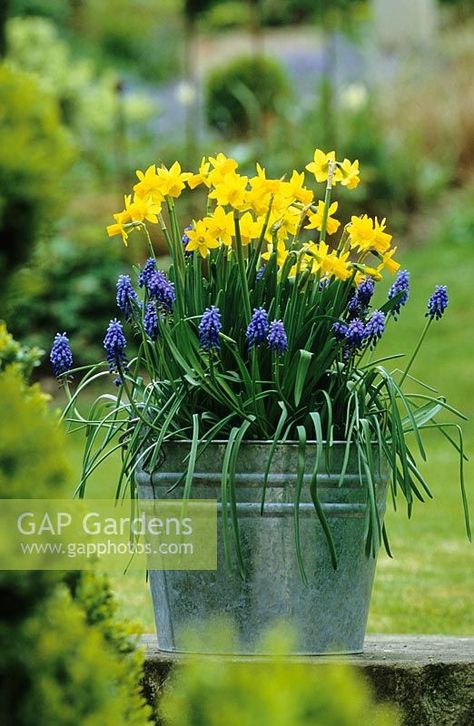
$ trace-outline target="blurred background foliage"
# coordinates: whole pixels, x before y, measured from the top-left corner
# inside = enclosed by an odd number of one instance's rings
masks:
[[[133,181],[135,169],[155,161],[169,163],[178,157],[186,167],[195,167],[203,155],[222,150],[237,157],[244,171],[251,172],[256,160],[264,161],[269,174],[281,175],[294,168],[303,169],[315,147],[337,148],[340,155],[361,159],[363,184],[344,200],[347,215],[362,210],[388,218],[392,229],[407,245],[419,242],[420,218],[442,217],[437,210],[446,191],[468,188],[474,160],[473,17],[471,3],[432,0],[438,15],[437,30],[428,44],[394,38],[395,45],[384,46],[374,25],[374,7],[380,0],[340,0],[330,3],[310,0],[164,0],[157,5],[153,0],[7,0],[0,16],[0,134],[9,142],[0,144],[0,258],[2,315],[25,342],[47,348],[55,329],[68,330],[76,342],[79,363],[89,362],[98,356],[105,326],[115,312],[114,283],[130,261],[143,259],[144,249],[126,251],[105,236],[105,226]],[[183,199],[183,228],[199,210]],[[160,252],[165,248],[158,232],[155,241]]]
[[[356,724],[369,724],[373,726],[395,726],[400,723],[399,715],[394,707],[384,704],[375,704],[370,688],[361,675],[342,665],[324,664],[309,671],[304,663],[292,663],[285,655],[291,651],[291,636],[286,629],[272,629],[267,635],[264,651],[273,655],[262,660],[246,660],[189,658],[185,664],[175,670],[159,703],[159,713],[163,720],[163,726],[220,726],[224,723],[229,726],[253,726],[257,724],[277,726],[352,726]],[[194,633],[191,638],[192,648],[199,650],[199,643],[213,641],[222,652],[232,651],[233,631],[222,622],[208,624],[198,636]]]
[[[0,633],[2,644],[0,659],[0,722],[4,724],[50,726],[72,726],[77,723],[144,726],[148,721],[149,711],[142,697],[139,684],[143,662],[141,653],[136,650],[136,626],[123,624],[115,616],[116,605],[107,579],[91,572],[37,571],[0,571]],[[0,329],[0,404],[0,498],[50,498],[67,497],[70,492],[68,460],[63,431],[58,425],[57,417],[48,410],[48,398],[36,383],[33,387],[28,383],[24,360],[29,357],[35,360],[35,351],[27,351],[14,341],[3,324]]]

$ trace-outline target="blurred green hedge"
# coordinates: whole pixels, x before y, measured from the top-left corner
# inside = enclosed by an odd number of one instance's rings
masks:
[[[143,726],[148,723],[149,711],[140,692],[139,682],[143,658],[136,650],[129,629],[114,619],[114,603],[107,580],[90,573],[70,573],[63,584],[64,573],[53,571],[0,571],[0,723],[18,726],[78,726]],[[29,387],[17,365],[13,364],[0,371],[0,498],[56,498],[67,495],[65,490],[68,470],[63,433],[56,418],[48,411],[46,398],[38,386]]]
[[[63,183],[65,173],[70,169],[74,156],[74,147],[71,137],[61,122],[58,108],[54,98],[44,90],[32,76],[0,64],[0,155],[0,275],[3,277],[26,259],[40,229],[48,225],[62,207],[65,195]]]
[[[251,55],[234,59],[228,64],[217,68],[210,73],[206,85],[206,116],[210,125],[226,136],[244,136],[250,132],[258,132],[268,118],[277,114],[280,105],[288,99],[290,86],[288,77],[283,67],[276,59]]]

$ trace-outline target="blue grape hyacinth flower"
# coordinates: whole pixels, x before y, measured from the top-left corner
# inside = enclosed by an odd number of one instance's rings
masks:
[[[63,375],[71,369],[73,364],[73,357],[68,337],[65,332],[61,333],[58,332],[54,338],[50,354],[50,361],[52,365],[54,374],[58,378]]]
[[[267,311],[262,307],[254,309],[252,317],[246,331],[246,336],[249,349],[255,346],[262,344],[265,340],[267,336],[269,327]]]
[[[134,305],[139,303],[137,294],[133,287],[129,275],[120,275],[118,278],[116,288],[116,296],[117,306],[124,315],[126,320],[129,321],[132,317]]]
[[[127,343],[121,323],[116,319],[112,319],[109,324],[103,343],[106,354],[110,372],[120,372],[122,368],[126,366],[127,360],[125,350]]]
[[[199,338],[200,346],[204,351],[220,350],[221,345],[219,335],[222,328],[221,317],[219,308],[215,306],[211,306],[204,311],[199,326]]]
[[[156,272],[156,260],[153,258],[148,258],[139,275],[138,284],[140,288],[147,287],[150,279]]]
[[[388,299],[390,300],[402,293],[399,301],[392,310],[393,317],[396,321],[402,306],[405,306],[408,300],[410,291],[410,274],[406,269],[398,272],[396,279],[390,288],[388,294]]]
[[[435,290],[429,299],[427,304],[428,310],[425,315],[426,317],[430,317],[432,321],[434,319],[440,320],[449,304],[447,288],[446,286],[436,286]]]
[[[143,319],[143,323],[145,331],[149,337],[153,340],[157,339],[159,333],[158,320],[159,320],[158,313],[156,308],[156,304],[154,301],[150,301],[146,307],[145,314]]]
[[[287,351],[288,344],[286,332],[282,320],[275,320],[270,323],[269,330],[267,337],[267,342],[270,349],[281,355]]]
[[[150,296],[156,299],[161,305],[166,312],[171,312],[176,296],[175,294],[174,285],[162,271],[158,271],[149,277],[147,286]]]

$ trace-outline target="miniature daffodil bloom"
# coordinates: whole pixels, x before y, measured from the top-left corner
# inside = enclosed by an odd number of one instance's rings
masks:
[[[394,248],[383,255],[382,256],[382,262],[381,267],[388,270],[390,273],[395,274],[399,270],[401,265],[397,261],[393,259],[393,257],[397,250],[397,247]]]
[[[373,249],[380,254],[384,254],[388,251],[392,239],[392,235],[390,235],[384,231],[386,227],[385,221],[386,223],[385,217],[380,224],[376,216],[374,226],[375,233],[373,243]]]
[[[276,234],[278,240],[285,240],[290,235],[296,235],[301,217],[301,212],[294,207],[289,207],[282,216],[271,215],[267,231],[267,237],[269,235]]]
[[[204,221],[210,234],[221,241],[224,245],[229,246],[232,244],[232,238],[235,233],[234,216],[232,212],[228,212],[226,213],[223,207],[217,206],[213,213],[213,214],[205,218]]]
[[[199,221],[195,222],[193,228],[187,231],[187,234],[189,241],[186,246],[186,251],[189,252],[198,251],[203,258],[206,258],[209,254],[210,249],[214,249],[219,247],[219,241],[209,230],[205,221],[200,219]]]
[[[346,280],[351,276],[353,268],[348,259],[350,254],[349,252],[339,255],[334,251],[325,259],[325,272],[336,277],[341,280]]]
[[[318,203],[316,212],[308,214],[309,224],[305,225],[305,229],[316,229],[321,231],[323,217],[324,213],[325,205],[323,201],[319,201]],[[332,203],[329,207],[326,230],[329,235],[336,233],[340,226],[340,222],[331,216],[333,214],[338,210],[338,201]]]
[[[164,197],[161,188],[162,186],[160,178],[157,174],[155,165],[153,164],[147,168],[145,172],[138,170],[136,172],[137,178],[140,180],[133,187],[136,197],[141,198],[146,198],[150,197],[154,203],[159,204],[163,203]]]
[[[124,226],[133,222],[141,223],[147,221],[156,224],[158,220],[157,216],[161,210],[161,206],[153,202],[151,196],[146,199],[142,199],[135,194],[133,201],[130,194],[124,197],[125,205],[125,209],[121,212],[113,215],[116,223],[107,227],[107,232],[109,236],[121,235],[124,244],[128,245],[128,232]]]
[[[350,243],[352,248],[356,248],[362,251],[369,251],[373,246],[375,236],[374,221],[365,214],[361,217],[353,216],[351,218],[351,223],[347,226],[347,230],[350,236]]]
[[[148,221],[152,223],[158,223],[158,216],[161,211],[161,204],[156,204],[151,197],[141,199],[136,194],[131,202],[131,195],[127,195],[125,198],[125,208],[129,215],[132,222],[141,222]]]
[[[215,186],[218,182],[220,178],[236,171],[238,167],[237,161],[231,158],[226,157],[221,151],[216,157],[209,157],[209,162],[212,168],[209,174],[209,180],[211,185]]]
[[[312,162],[308,164],[305,168],[312,173],[313,173],[317,182],[323,182],[328,180],[329,161],[335,162],[335,151],[333,151],[326,153],[319,149],[316,149],[314,153],[314,158]],[[340,169],[336,167],[333,178],[333,184],[334,184],[341,180],[342,175]]]
[[[306,245],[307,262],[311,269],[312,274],[315,274],[320,271],[322,272],[326,272],[327,265],[326,260],[329,254],[329,246],[324,242],[318,243],[320,244],[313,243]]]
[[[359,270],[355,278],[358,283],[362,281],[368,274],[373,280],[378,281],[382,280],[382,276],[381,271],[384,265],[380,265],[376,268],[366,265],[362,265],[362,271]]]
[[[190,178],[191,174],[187,172],[182,172],[180,164],[176,161],[168,170],[165,166],[157,169],[157,173],[160,180],[160,188],[164,197],[169,196],[175,198],[179,197],[185,186],[185,182]]]
[[[239,220],[239,227],[241,240],[241,244],[244,246],[250,244],[251,240],[256,238],[260,235],[262,224],[257,219],[256,221],[250,212],[246,212]]]
[[[120,213],[112,215],[116,221],[116,224],[108,225],[106,229],[108,236],[111,237],[118,235],[122,235],[122,240],[125,246],[128,246],[128,233],[124,225],[130,223],[130,215],[126,212],[122,212]]]
[[[309,205],[313,201],[314,195],[312,191],[304,187],[305,176],[304,172],[299,173],[295,170],[293,170],[290,180],[282,183],[282,193],[287,194],[292,200],[300,202],[304,205]]]
[[[209,199],[216,199],[219,206],[223,206],[228,205],[239,211],[243,211],[247,206],[247,189],[248,177],[232,172],[219,179],[213,190],[209,194]]]
[[[340,181],[341,185],[346,187],[349,189],[353,189],[357,187],[360,182],[359,162],[357,159],[353,162],[346,158],[338,164],[341,175]]]
[[[289,254],[289,252],[283,240],[279,240],[276,245],[277,265],[280,270],[282,268]],[[268,262],[275,248],[274,243],[268,243],[267,251],[261,255],[262,259]]]
[[[206,162],[205,156],[203,157],[197,174],[191,174],[187,180],[188,185],[191,189],[195,189],[198,185],[204,184],[209,187],[210,185],[210,181],[209,177],[210,173],[210,162]]]

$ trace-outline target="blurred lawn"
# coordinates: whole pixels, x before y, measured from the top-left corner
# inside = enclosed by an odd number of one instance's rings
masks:
[[[390,503],[387,522],[394,559],[390,560],[384,553],[380,554],[369,621],[369,630],[373,632],[474,634],[474,602],[472,585],[474,570],[474,547],[466,539],[457,474],[458,468],[456,453],[442,437],[431,436],[426,439],[429,462],[423,469],[434,494],[434,500],[423,504],[416,502],[412,521],[408,523],[404,510],[393,514]],[[474,403],[474,337],[472,333],[472,280],[474,276],[474,251],[472,245],[466,240],[454,244],[438,243],[402,252],[403,265],[412,273],[412,292],[408,306],[397,323],[390,322],[388,340],[383,349],[384,353],[397,352],[397,342],[393,340],[393,325],[397,326],[398,350],[412,350],[423,324],[426,301],[435,284],[447,284],[450,295],[450,304],[444,321],[434,323],[413,373],[432,385],[436,383],[452,404],[459,407],[472,418]],[[113,578],[122,616],[140,621],[145,631],[153,631],[154,624],[150,598],[144,574],[133,573]],[[111,462],[92,480],[88,496],[108,496],[113,490],[117,465]],[[75,473],[79,470],[81,454],[79,438],[71,437],[71,460]],[[464,426],[467,451],[474,452],[474,426],[471,419]],[[472,491],[472,463],[466,465],[466,479],[472,511],[474,507]]]

